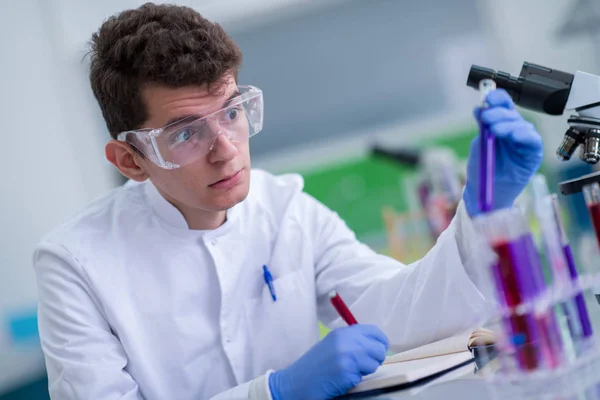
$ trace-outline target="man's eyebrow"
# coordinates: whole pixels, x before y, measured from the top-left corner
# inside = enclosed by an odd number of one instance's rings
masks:
[[[166,126],[177,123],[178,122],[189,119],[194,117],[198,119],[203,117],[202,115],[196,114],[190,114],[186,115],[175,117],[169,120],[165,125]],[[237,89],[223,104],[220,109],[226,108],[230,104],[233,99],[241,95],[241,93]]]

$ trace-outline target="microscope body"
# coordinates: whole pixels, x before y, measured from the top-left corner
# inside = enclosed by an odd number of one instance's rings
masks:
[[[557,151],[558,157],[564,160],[568,160],[575,151],[578,146],[581,146],[580,157],[584,162],[591,164],[596,164],[600,159],[600,76],[595,75],[580,71],[577,71],[574,76],[572,87],[564,110],[574,110],[577,114],[570,117],[568,121],[570,128],[565,135],[563,142]]]

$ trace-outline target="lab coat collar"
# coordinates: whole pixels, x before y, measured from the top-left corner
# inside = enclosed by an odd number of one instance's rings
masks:
[[[180,211],[163,197],[152,182],[148,179],[144,184],[145,186],[144,190],[149,204],[160,221],[162,226],[168,231],[173,234],[180,235],[188,235],[190,234],[202,236],[207,238],[221,235],[230,229],[234,225],[239,213],[240,203],[227,211],[225,223],[213,230],[196,230],[190,229],[184,217]]]

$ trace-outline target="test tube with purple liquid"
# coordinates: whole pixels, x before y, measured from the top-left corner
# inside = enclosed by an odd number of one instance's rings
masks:
[[[495,138],[488,125],[482,122],[480,124],[480,152],[478,199],[479,210],[484,213],[489,212],[493,210],[494,187],[495,159]],[[479,90],[482,95],[482,104],[480,112],[489,107],[486,101],[487,95],[491,92],[496,89],[496,83],[490,79],[482,79],[479,84]]]
[[[554,316],[551,310],[536,311],[533,307],[523,310],[523,308],[533,304],[543,294],[545,287],[540,261],[532,237],[525,219],[519,209],[505,209],[486,214],[482,214],[475,219],[476,227],[486,238],[498,257],[497,261],[492,267],[491,273],[500,304],[504,309],[507,316],[504,320],[504,336],[513,344],[518,368],[524,371],[531,371],[543,368],[554,368],[560,364],[562,357],[560,337]]]
[[[562,248],[568,267],[569,274],[572,281],[577,281],[578,275],[570,245],[562,219],[557,195],[553,193],[552,198],[552,208],[560,238]],[[575,303],[577,308],[577,312],[582,331],[582,335],[584,339],[591,339],[593,332],[592,327],[585,301],[582,293],[581,292],[575,295]]]

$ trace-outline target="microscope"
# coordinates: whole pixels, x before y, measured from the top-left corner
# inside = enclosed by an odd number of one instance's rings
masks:
[[[556,151],[558,158],[563,161],[569,161],[579,147],[579,156],[584,163],[595,164],[600,161],[600,76],[580,71],[572,74],[538,65],[525,62],[518,77],[512,76],[506,72],[498,71],[472,64],[467,81],[467,85],[478,90],[480,79],[491,79],[495,81],[498,88],[505,89],[513,99],[514,103],[526,109],[551,115],[562,115],[565,110],[573,110],[575,114],[571,115],[568,120],[569,128],[564,135],[564,139]],[[562,194],[567,195],[580,192],[584,186],[594,182],[600,182],[600,171],[560,183],[559,188]]]
[[[574,112],[567,121],[569,126],[559,147],[555,153],[561,161],[569,161],[578,148],[580,149],[579,157],[583,162],[593,165],[600,161],[600,76],[580,71],[572,74],[538,65],[525,62],[518,77],[512,76],[506,72],[498,71],[472,64],[467,81],[467,85],[478,90],[481,79],[493,79],[496,83],[496,87],[505,89],[513,99],[514,103],[526,109],[551,115],[562,115],[566,109]],[[588,208],[599,246],[600,244],[600,190],[594,185],[600,182],[600,170],[593,173],[558,183],[559,190],[564,196],[584,191]],[[600,304],[600,288],[596,287],[594,291],[596,299]],[[590,198],[590,187],[596,188]]]

